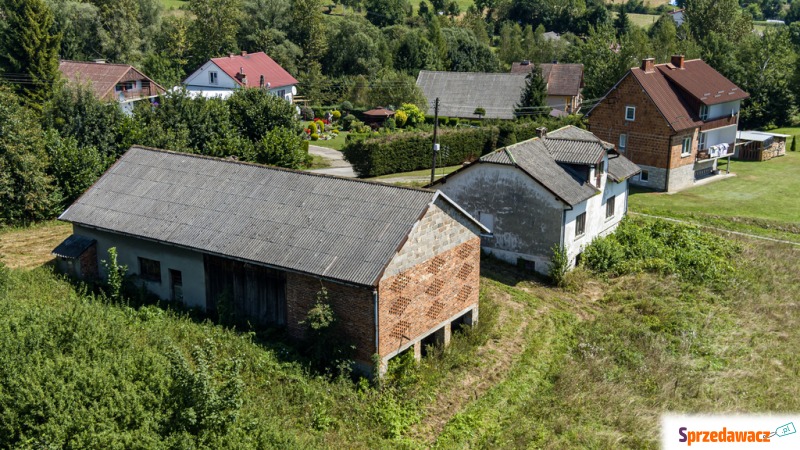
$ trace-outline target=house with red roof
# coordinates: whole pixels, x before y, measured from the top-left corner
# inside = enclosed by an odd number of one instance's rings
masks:
[[[101,61],[90,62],[62,60],[59,64],[59,69],[63,77],[71,84],[81,84],[88,85],[99,99],[111,101],[118,101],[123,111],[130,113],[133,109],[134,102],[152,99],[165,92],[164,88],[132,66],[127,64],[112,64]]]
[[[272,93],[291,102],[297,93],[296,85],[298,81],[270,57],[263,52],[251,53],[244,51],[237,55],[231,54],[225,57],[213,58],[204,64],[182,82],[188,91],[207,97],[214,97],[227,98],[237,89],[244,88],[262,88],[267,89]]]
[[[749,97],[747,93],[702,60],[684,60],[683,55],[675,55],[667,64],[655,64],[652,58],[643,59],[640,67],[633,68],[587,113],[589,128],[599,139],[616,144],[617,150],[641,168],[641,173],[630,181],[634,184],[670,192],[690,187],[697,181],[721,174],[721,165],[725,163],[725,173],[735,150],[741,102]]]

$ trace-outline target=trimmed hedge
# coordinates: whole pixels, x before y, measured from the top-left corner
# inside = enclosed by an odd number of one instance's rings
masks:
[[[344,156],[353,166],[355,171],[362,177],[373,177],[386,174],[411,171],[431,167],[432,133],[426,132],[407,132],[360,140],[349,140],[343,151]],[[471,161],[495,149],[498,135],[498,128],[488,127],[476,129],[442,130],[439,135],[439,142],[443,148],[447,147],[447,157],[443,160],[437,160],[437,166],[446,166],[459,164],[465,161]]]
[[[351,134],[342,152],[346,160],[350,162],[360,177],[373,177],[388,174],[431,168],[432,132],[402,132],[375,137],[357,138]],[[536,137],[536,128],[543,126],[553,130],[569,124],[582,126],[579,118],[570,117],[562,119],[546,119],[539,121],[511,122],[503,122],[499,125],[476,128],[455,128],[439,129],[439,142],[443,148],[447,148],[445,159],[437,158],[437,166],[450,166],[473,160],[498,148]],[[449,118],[439,117],[440,121]]]

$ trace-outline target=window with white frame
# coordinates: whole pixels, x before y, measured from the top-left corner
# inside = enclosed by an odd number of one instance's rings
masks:
[[[209,72],[209,84],[215,85],[218,84],[218,73],[214,71],[210,71],[212,72]]]
[[[615,196],[611,196],[613,197],[608,198],[606,204],[606,219],[611,218],[614,216],[615,212]]]
[[[709,109],[707,105],[702,105],[700,109],[700,113],[699,115],[701,120],[707,120],[709,115]]]
[[[634,121],[635,119],[635,107],[633,106],[626,106],[625,113],[625,120],[630,121]]]
[[[687,156],[691,154],[692,150],[692,136],[688,136],[683,139],[681,152],[681,156]]]
[[[620,134],[619,137],[618,147],[619,151],[624,153],[627,146],[627,134]]]
[[[698,138],[698,149],[701,150],[706,148],[707,134],[708,133],[704,133],[700,132]]]
[[[575,222],[575,237],[578,238],[584,235],[585,231],[586,213],[584,212],[577,216]]]

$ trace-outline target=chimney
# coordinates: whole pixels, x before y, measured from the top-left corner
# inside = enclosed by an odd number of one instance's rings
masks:
[[[246,51],[241,51],[241,56],[245,56],[249,53]]]
[[[229,58],[233,58],[234,56],[234,54],[233,53],[229,53]]]
[[[240,69],[239,73],[237,73],[236,77],[242,84],[247,85],[247,80],[246,75],[244,72],[244,71],[243,67],[240,67]]]
[[[682,69],[684,68],[684,55],[672,55],[671,58],[671,64],[677,68]]]
[[[654,58],[644,58],[642,61],[641,66],[641,70],[642,70],[646,73],[650,73],[654,72]]]
[[[523,60],[521,63],[521,65],[525,66],[530,65],[530,60]]]
[[[539,138],[546,138],[547,136],[547,131],[548,131],[546,127],[539,127],[535,129]]]

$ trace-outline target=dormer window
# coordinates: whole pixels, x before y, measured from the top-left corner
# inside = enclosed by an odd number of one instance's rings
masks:
[[[704,121],[708,119],[709,113],[709,109],[707,105],[702,105],[700,109],[700,111],[699,115],[700,119]]]
[[[635,107],[633,106],[626,106],[625,113],[625,120],[628,121],[634,121],[635,119]]]
[[[209,84],[215,85],[218,84],[218,73],[214,71],[210,72],[209,73]]]

